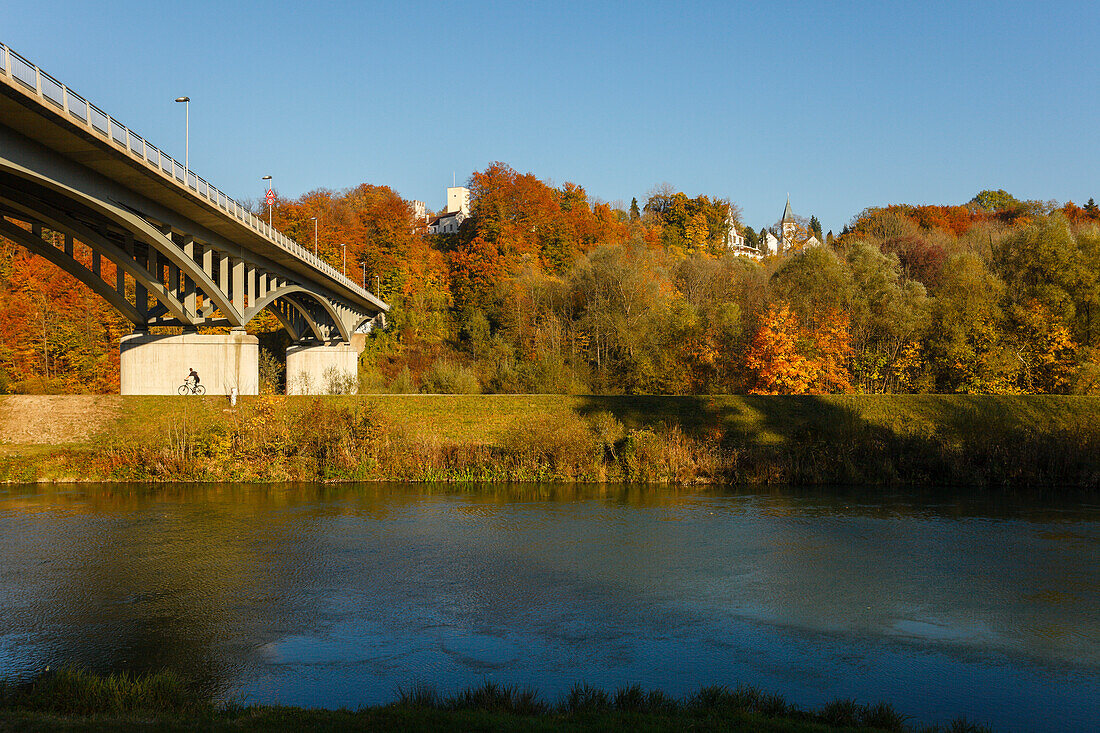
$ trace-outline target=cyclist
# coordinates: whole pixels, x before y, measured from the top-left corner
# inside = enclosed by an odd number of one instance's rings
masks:
[[[185,379],[185,383],[190,380],[193,380],[192,390],[197,389],[200,381],[199,375],[193,368],[189,368],[189,375]]]

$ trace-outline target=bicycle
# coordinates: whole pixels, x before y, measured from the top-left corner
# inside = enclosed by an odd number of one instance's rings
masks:
[[[201,384],[194,384],[188,380],[183,383],[177,390],[179,395],[186,395],[190,394],[203,396],[206,392],[205,386]]]

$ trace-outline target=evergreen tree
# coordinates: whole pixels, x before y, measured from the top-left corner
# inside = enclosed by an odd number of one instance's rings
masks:
[[[637,221],[640,217],[640,212],[638,204],[636,197],[633,197],[632,200],[629,213],[631,221]]]
[[[1098,212],[1098,207],[1096,203],[1091,196],[1083,209],[1091,215],[1096,215]]]
[[[833,230],[829,230],[826,236],[825,241],[826,245],[832,246],[834,242],[834,235],[832,231]]]
[[[759,239],[757,233],[750,227],[745,227],[744,231],[745,241],[746,245],[754,249],[760,250]]]
[[[812,233],[819,241],[823,240],[822,228],[820,223],[816,216],[812,214],[809,227]]]

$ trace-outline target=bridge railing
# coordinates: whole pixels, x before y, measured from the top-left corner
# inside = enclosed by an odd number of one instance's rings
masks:
[[[128,128],[3,43],[0,43],[0,73],[20,84],[24,90],[46,105],[63,112],[86,130],[143,163],[146,167],[212,204],[269,240],[363,297],[370,295],[365,289],[304,247],[280,232],[245,207]]]

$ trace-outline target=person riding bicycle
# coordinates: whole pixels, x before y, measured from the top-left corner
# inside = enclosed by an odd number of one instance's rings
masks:
[[[185,378],[185,382],[193,379],[193,383],[192,387],[193,389],[198,387],[200,380],[199,375],[193,368],[189,368],[189,375]]]

